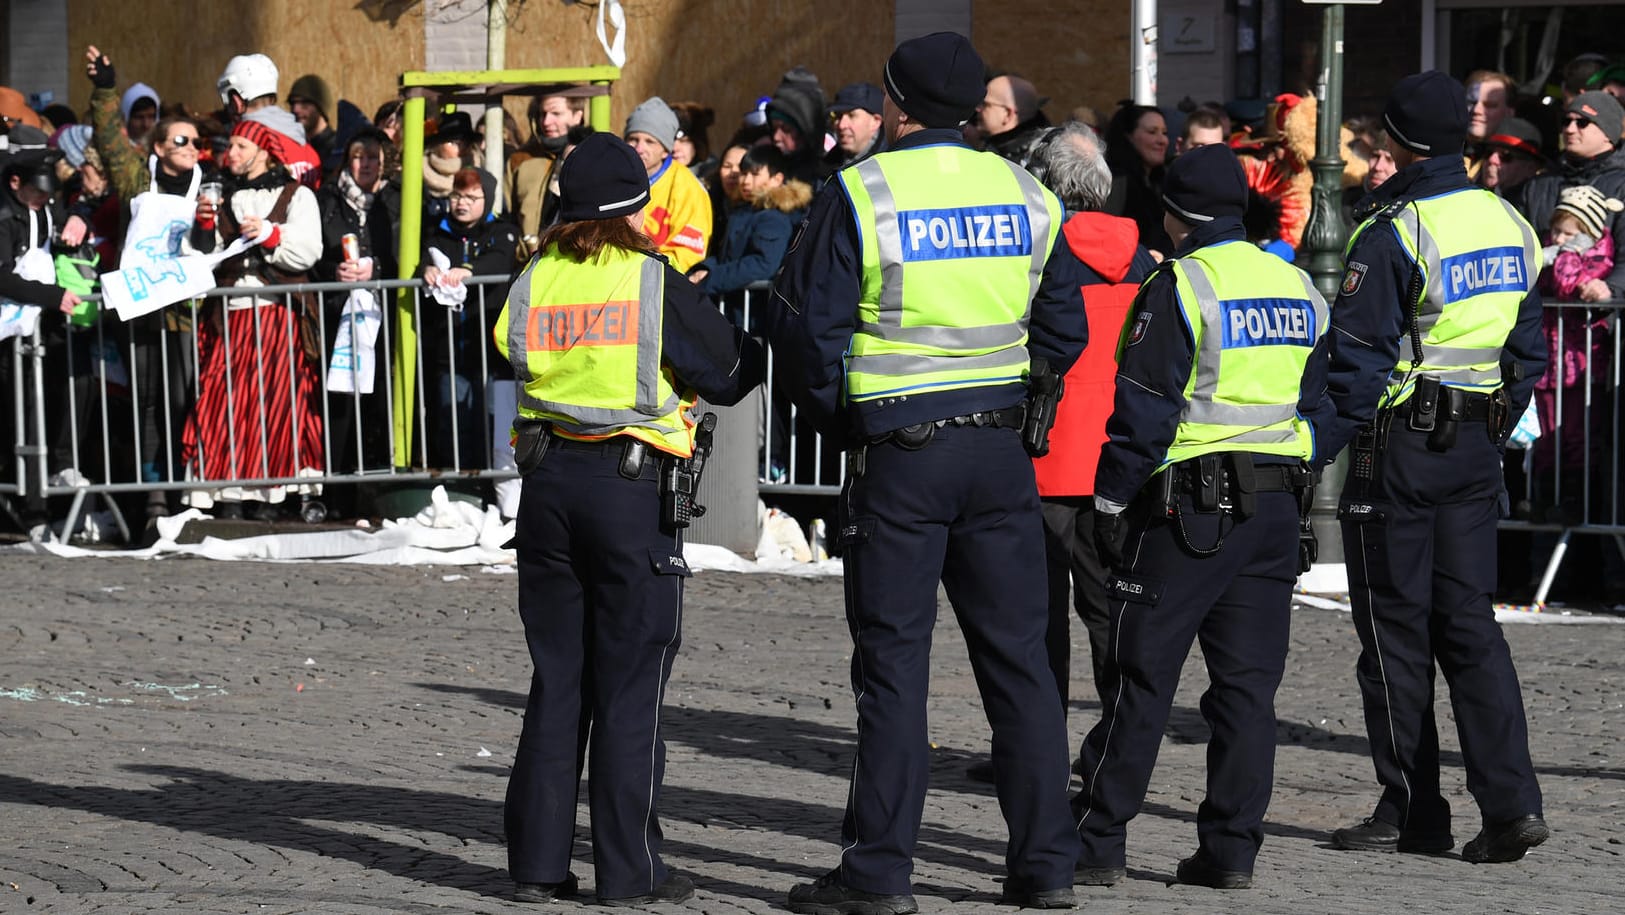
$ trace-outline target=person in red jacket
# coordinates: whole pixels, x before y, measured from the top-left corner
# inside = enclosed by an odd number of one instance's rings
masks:
[[[1117,346],[1103,344],[1087,348],[1065,377],[1065,389],[1050,436],[1050,453],[1034,462],[1046,533],[1050,601],[1049,660],[1065,707],[1070,676],[1069,626],[1073,605],[1089,631],[1093,674],[1098,696],[1104,694],[1102,683],[1109,625],[1104,584],[1106,569],[1095,552],[1092,519],[1095,469],[1106,437],[1105,422],[1112,409]],[[1135,221],[1101,212],[1111,188],[1111,175],[1099,140],[1089,128],[1072,121],[1041,137],[1028,168],[1059,197],[1068,212],[1062,236],[1095,279],[1081,288],[1088,322],[1101,341],[1116,340],[1139,285],[1157,265],[1154,257],[1140,244]]]
[[[1091,278],[1081,288],[1089,328],[1111,343],[1087,347],[1065,377],[1065,388],[1050,435],[1050,451],[1033,461],[1044,521],[1049,594],[1048,659],[1065,709],[1070,697],[1070,619],[1074,608],[1089,632],[1093,678],[1097,697],[1105,694],[1103,682],[1110,624],[1105,587],[1107,571],[1096,551],[1093,530],[1094,476],[1114,398],[1117,340],[1139,285],[1156,267],[1157,261],[1140,242],[1135,220],[1102,213],[1113,180],[1099,139],[1090,128],[1074,121],[1049,129],[1035,140],[1028,169],[1059,197],[1067,212],[1062,235]],[[992,763],[972,764],[967,775],[980,781],[993,782]]]

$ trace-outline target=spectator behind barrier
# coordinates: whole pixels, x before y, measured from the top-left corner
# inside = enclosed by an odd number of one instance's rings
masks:
[[[323,434],[317,366],[321,357],[313,310],[292,307],[281,297],[256,296],[251,293],[208,302],[200,314],[198,402],[186,421],[181,458],[190,479],[214,482],[261,477],[286,477],[323,470]],[[212,252],[238,237],[264,240],[257,246],[220,264],[216,270],[216,284],[249,290],[262,285],[302,282],[321,255],[321,223],[314,193],[298,183],[270,151],[282,141],[261,122],[244,119],[235,124],[224,162],[227,173],[226,195],[220,207],[200,198],[189,247],[198,252]],[[269,517],[289,493],[285,486],[248,487],[227,483],[188,491],[185,501],[196,508],[215,508],[221,517],[242,516],[242,500],[263,503],[257,514]]]
[[[644,231],[677,270],[685,272],[703,259],[707,251],[712,218],[710,198],[689,169],[674,165],[671,153],[679,129],[677,117],[659,96],[645,100],[628,117],[623,135],[644,164],[650,180],[650,201],[645,210]]]
[[[426,140],[423,166],[424,224],[431,225],[446,217],[453,188],[453,178],[465,167],[478,167],[482,158],[476,145],[476,136],[469,113],[459,111],[446,114],[439,121],[434,132]]]
[[[1140,242],[1160,256],[1172,254],[1173,246],[1163,226],[1163,207],[1161,201],[1161,183],[1168,146],[1168,139],[1164,117],[1158,109],[1124,101],[1113,116],[1106,132],[1107,161],[1114,177],[1113,189],[1105,211],[1133,219],[1138,227]]]
[[[1533,227],[1549,226],[1563,189],[1579,185],[1592,185],[1606,197],[1625,200],[1625,170],[1616,161],[1615,153],[1625,128],[1625,109],[1612,95],[1597,91],[1588,91],[1576,97],[1566,108],[1562,135],[1564,152],[1560,168],[1532,178],[1515,191],[1511,199]],[[1606,277],[1585,281],[1577,290],[1580,300],[1592,303],[1625,296],[1625,263],[1617,259]],[[1625,235],[1625,216],[1614,212],[1607,220],[1612,237],[1618,239]]]
[[[447,215],[426,233],[421,276],[429,287],[438,287],[448,301],[459,287],[466,290],[466,300],[453,307],[441,303],[431,290],[421,301],[421,338],[433,410],[426,431],[430,466],[452,468],[454,440],[458,467],[483,468],[491,428],[487,423],[485,390],[488,377],[512,381],[512,367],[496,353],[490,334],[503,303],[501,287],[466,287],[463,282],[471,276],[507,276],[514,268],[518,233],[508,220],[491,215],[496,187],[494,177],[481,169],[465,168],[454,174]],[[444,270],[434,264],[431,249],[440,252],[450,265]],[[454,409],[457,427],[455,440],[451,428]]]

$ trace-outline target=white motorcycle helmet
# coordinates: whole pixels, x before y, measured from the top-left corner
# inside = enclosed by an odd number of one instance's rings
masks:
[[[279,72],[273,61],[265,54],[237,55],[231,59],[217,81],[217,90],[223,104],[229,107],[231,94],[236,92],[245,102],[267,95],[277,95]]]

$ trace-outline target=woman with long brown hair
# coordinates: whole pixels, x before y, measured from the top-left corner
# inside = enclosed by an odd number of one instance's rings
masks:
[[[517,900],[542,903],[580,891],[570,866],[578,785],[584,761],[590,768],[589,793],[597,898],[607,905],[683,902],[695,891],[689,878],[668,872],[660,858],[659,796],[665,763],[659,708],[681,637],[682,581],[689,573],[682,554],[682,527],[662,510],[669,470],[693,454],[696,397],[722,405],[737,403],[764,377],[762,346],[736,329],[659,254],[641,229],[650,184],[637,154],[620,139],[604,132],[587,137],[561,167],[560,222],[540,235],[537,255],[514,283],[494,329],[495,343],[513,367],[520,390],[515,452],[523,482],[516,532],[519,572],[518,606],[535,670],[508,792],[504,819]]]

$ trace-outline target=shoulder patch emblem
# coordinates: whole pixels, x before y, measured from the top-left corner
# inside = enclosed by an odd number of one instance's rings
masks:
[[[1339,290],[1342,295],[1352,295],[1357,292],[1369,268],[1366,264],[1354,261],[1347,263],[1347,268]]]
[[[1151,312],[1142,310],[1136,316],[1131,329],[1127,345],[1131,347],[1137,344],[1143,340],[1153,316]]]

